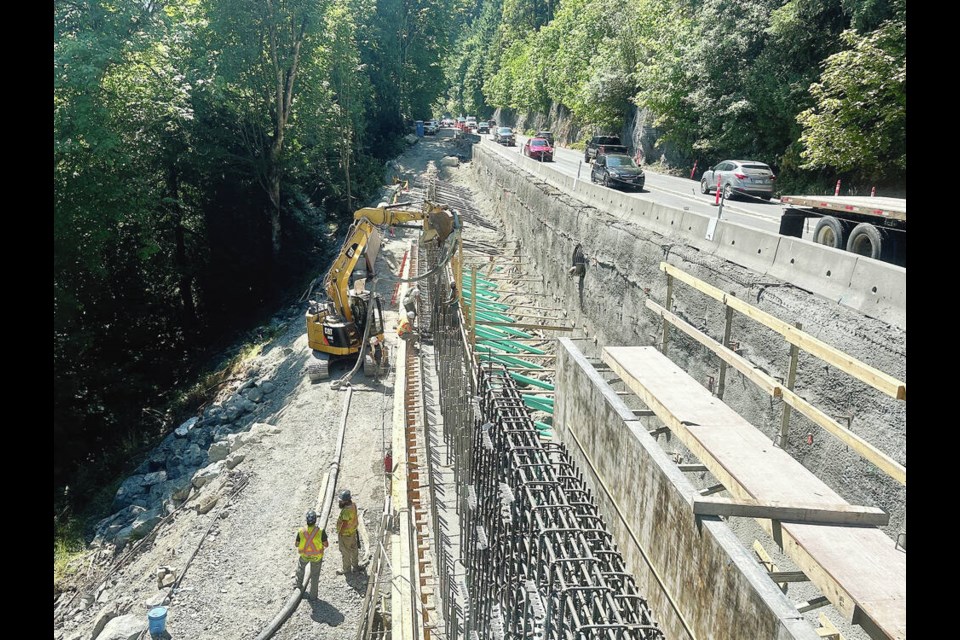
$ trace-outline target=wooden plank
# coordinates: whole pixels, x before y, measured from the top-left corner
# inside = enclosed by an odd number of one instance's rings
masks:
[[[789,522],[805,522],[823,524],[886,526],[889,522],[889,516],[879,508],[859,506],[842,503],[834,505],[825,505],[821,503],[788,503],[776,501],[741,500],[722,498],[693,498],[692,503],[694,515],[731,516],[761,518]]]
[[[773,562],[766,550],[758,540],[754,540],[752,547],[760,562],[762,564],[769,574],[771,574],[779,571],[779,568]],[[782,582],[777,584],[785,595],[788,590],[788,583]]]
[[[602,358],[659,418],[726,488],[733,497],[765,501],[806,502],[833,505],[845,502],[841,497],[783,450],[773,445],[768,437],[711,394],[690,376],[653,347],[605,347]],[[760,519],[760,526],[779,541],[784,551],[848,621],[859,624],[877,638],[906,638],[906,554],[896,549],[891,538],[875,527],[828,526],[802,523],[780,523],[775,534],[770,520]]]
[[[827,638],[830,640],[843,640],[843,637],[839,631],[824,613],[820,613],[818,617],[818,621],[821,627],[816,630],[818,634],[822,638]]]
[[[762,372],[746,359],[720,344],[670,312],[648,299],[644,304],[650,309],[700,343],[709,348],[722,359],[746,376],[749,380],[774,397],[779,397],[787,404],[828,432],[892,478],[904,485],[906,484],[906,468],[860,437],[768,375]]]
[[[750,318],[779,333],[789,342],[796,345],[807,352],[892,397],[902,400],[906,399],[906,383],[868,365],[775,317],[713,286],[706,283],[668,263],[660,262],[661,270],[701,292],[729,306]]]
[[[797,603],[796,608],[799,613],[805,613],[818,608],[829,605],[830,603],[829,599],[824,596],[818,596],[804,602]]]
[[[788,583],[809,582],[809,578],[801,571],[772,571],[769,575],[776,583]]]
[[[685,472],[700,472],[707,471],[706,465],[698,464],[680,464],[676,466],[680,471]]]

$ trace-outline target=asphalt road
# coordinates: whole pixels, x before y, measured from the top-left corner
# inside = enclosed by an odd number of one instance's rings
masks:
[[[710,216],[717,216],[716,194],[707,195],[700,193],[700,181],[653,172],[648,166],[644,166],[646,180],[644,192],[630,194],[636,198],[654,201]],[[742,195],[738,200],[728,200],[724,203],[721,218],[727,220],[762,230],[778,233],[783,206],[776,198],[767,201]],[[554,166],[563,173],[589,181],[592,165],[583,162],[583,152],[555,146]],[[808,240],[812,237],[813,225],[808,221],[803,237]],[[516,151],[520,155],[526,137],[518,135]],[[481,135],[481,144],[496,144],[490,135]]]

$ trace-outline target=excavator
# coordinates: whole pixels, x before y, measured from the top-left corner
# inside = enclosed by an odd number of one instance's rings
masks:
[[[381,227],[411,227],[423,229],[419,241],[423,247],[433,243],[446,250],[438,268],[452,256],[461,225],[457,213],[445,205],[424,202],[420,209],[403,209],[408,203],[389,205],[383,203],[375,208],[361,208],[354,213],[354,221],[348,231],[343,246],[323,280],[320,300],[309,300],[306,315],[308,345],[314,352],[314,361],[306,370],[312,382],[328,379],[331,358],[351,356],[363,352],[364,373],[369,376],[382,375],[389,367],[388,349],[384,339],[384,318],[380,295],[366,289],[367,281],[373,282],[376,275],[376,261],[381,245]],[[430,274],[424,274],[415,279],[421,279]]]

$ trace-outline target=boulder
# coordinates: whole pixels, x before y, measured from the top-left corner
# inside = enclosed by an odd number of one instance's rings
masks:
[[[257,409],[257,403],[247,398],[243,398],[241,402],[243,413],[251,413]]]
[[[190,442],[196,444],[202,449],[206,449],[211,444],[214,439],[213,431],[209,429],[195,429],[191,435]]]
[[[136,640],[141,633],[148,627],[148,622],[145,615],[138,615],[129,614],[121,616],[115,617],[108,622],[98,636],[96,636],[96,640]]]
[[[456,156],[446,156],[442,158],[440,164],[445,167],[459,167],[459,158]]]
[[[179,438],[184,438],[188,436],[192,429],[193,430],[199,421],[199,417],[191,417],[177,428],[174,432],[175,436]]]
[[[151,487],[154,485],[164,483],[167,479],[166,471],[157,471],[152,473],[144,474],[142,482],[144,487]]]
[[[248,433],[257,435],[261,437],[268,435],[275,435],[281,433],[282,429],[280,427],[267,423],[257,422],[257,423],[252,424]]]
[[[90,638],[92,640],[96,640],[107,624],[110,621],[118,616],[118,612],[116,603],[110,603],[100,611],[94,620],[94,624]]]
[[[132,535],[136,538],[141,538],[148,534],[162,519],[161,509],[157,508],[139,514],[135,520],[131,523]]]
[[[142,506],[130,505],[116,513],[100,521],[96,527],[96,538],[103,540],[113,540],[116,535],[124,528],[128,526],[145,510]]]
[[[208,450],[208,458],[210,462],[217,462],[225,459],[231,452],[231,447],[232,443],[227,439],[225,439],[212,443]]]
[[[224,464],[222,460],[206,466],[195,473],[192,479],[193,486],[199,489],[219,476],[223,469]]]
[[[219,497],[218,494],[211,492],[202,497],[196,504],[196,510],[198,514],[206,514],[216,505]]]
[[[207,453],[195,443],[189,446],[183,455],[182,460],[183,465],[191,469],[199,468],[207,462]]]
[[[263,393],[268,395],[274,392],[275,388],[275,384],[269,380],[265,380],[259,384],[259,388]]]
[[[204,419],[218,419],[223,410],[222,407],[218,405],[213,405],[204,410]]]
[[[245,457],[245,454],[241,452],[237,452],[232,454],[225,460],[225,464],[228,469],[232,469],[236,467],[239,463],[243,461]]]
[[[129,477],[123,481],[118,489],[114,499],[114,508],[121,508],[131,504],[146,491],[143,481],[144,475],[135,475]]]
[[[263,398],[263,391],[257,387],[253,387],[248,389],[245,394],[247,399],[255,403],[261,402]]]
[[[232,406],[224,409],[226,410],[221,414],[220,419],[221,424],[228,424],[236,420],[239,416],[239,409]]]

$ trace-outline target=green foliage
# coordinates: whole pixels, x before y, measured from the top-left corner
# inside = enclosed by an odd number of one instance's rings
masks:
[[[906,174],[906,146],[905,133],[906,111],[905,31],[903,22],[890,21],[865,36],[849,30],[843,34],[843,41],[849,48],[827,58],[820,81],[809,87],[817,105],[799,114],[797,120],[804,127],[800,140],[805,148],[801,156],[805,161],[804,168],[831,167],[840,172],[856,171],[873,180],[886,180]]]
[[[825,165],[800,159],[801,114],[814,107],[821,94],[812,89],[826,60],[847,45],[841,34],[853,27],[859,34],[895,17],[903,23],[905,0],[634,0],[561,0],[554,5],[533,0],[492,0],[480,4],[480,17],[464,26],[456,51],[445,63],[450,88],[446,104],[454,111],[482,111],[476,88],[481,83],[484,105],[522,114],[544,114],[556,107],[573,115],[575,127],[582,131],[620,131],[632,107],[649,110],[661,144],[676,158],[700,161],[701,167],[732,156],[755,158],[777,166],[781,184],[819,184]],[[869,138],[882,138],[891,150],[897,145],[896,123]],[[844,165],[852,176],[859,172],[876,173],[865,166]],[[879,161],[895,168],[903,163],[887,157]],[[903,55],[891,53],[902,62]]]
[[[169,0],[161,4],[91,2],[54,4],[54,484],[71,484],[74,508],[92,500],[99,482],[127,470],[135,454],[119,444],[140,448],[170,429],[184,406],[170,401],[192,380],[205,356],[252,322],[307,273],[312,275],[327,252],[328,215],[346,213],[377,190],[382,178],[382,159],[397,148],[393,142],[402,131],[401,98],[390,104],[403,66],[398,48],[368,49],[366,42],[386,43],[377,34],[408,35],[416,40],[407,63],[419,79],[410,90],[429,104],[443,90],[438,61],[450,38],[441,28],[447,1],[384,0],[280,0],[269,4],[253,0]],[[400,21],[372,10],[378,3],[409,17],[418,30],[399,30]]]

